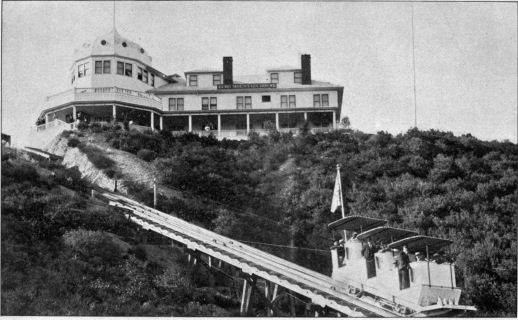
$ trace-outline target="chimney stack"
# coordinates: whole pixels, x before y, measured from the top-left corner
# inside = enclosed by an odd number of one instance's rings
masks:
[[[302,80],[302,85],[310,85],[312,84],[311,73],[311,56],[308,54],[303,54],[301,57]]]
[[[233,58],[231,57],[223,57],[223,84],[227,85],[229,84],[233,84]]]

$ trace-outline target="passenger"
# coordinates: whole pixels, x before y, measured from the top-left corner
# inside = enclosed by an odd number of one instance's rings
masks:
[[[395,264],[398,270],[399,282],[400,286],[400,290],[402,290],[410,287],[409,271],[410,267],[410,263],[408,253],[408,248],[405,246],[403,246],[403,250],[398,252],[400,253],[396,255],[396,257]]]
[[[423,255],[419,252],[415,252],[416,261],[425,261],[425,259]]]
[[[381,243],[381,253],[383,253],[389,251],[391,250],[389,249],[387,244],[383,241]]]
[[[446,261],[443,256],[438,253],[434,253],[434,254],[431,261],[433,261],[437,263],[437,264],[441,264],[445,262],[446,262]]]
[[[368,278],[375,277],[376,275],[376,267],[374,257],[374,253],[378,252],[376,248],[370,240],[367,241],[367,246],[364,247],[361,252],[366,261],[367,271],[367,276]]]
[[[358,236],[357,232],[353,232],[353,234],[351,240],[356,241],[357,239],[357,234]]]

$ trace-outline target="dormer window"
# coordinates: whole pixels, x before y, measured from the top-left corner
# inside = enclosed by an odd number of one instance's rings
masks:
[[[213,84],[214,86],[222,84],[221,83],[221,75],[219,74],[214,74],[213,77]]]
[[[270,77],[271,83],[279,83],[279,74],[277,73],[271,73]]]
[[[302,84],[302,72],[294,72],[294,83],[298,83]]]
[[[189,78],[189,86],[198,86],[198,82],[197,75],[190,75]]]

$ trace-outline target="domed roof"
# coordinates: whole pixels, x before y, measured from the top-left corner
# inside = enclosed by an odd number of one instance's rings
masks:
[[[150,66],[152,59],[142,47],[136,43],[126,39],[121,36],[120,35],[115,28],[110,33],[96,38],[92,43],[86,42],[79,48],[74,51],[74,61],[94,55],[116,55],[135,59]]]

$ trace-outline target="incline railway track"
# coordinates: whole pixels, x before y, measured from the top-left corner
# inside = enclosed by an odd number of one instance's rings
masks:
[[[146,206],[138,202],[99,187],[93,187],[95,196],[108,202],[110,206],[130,211],[130,219],[144,228],[156,232],[185,245],[188,249],[199,252],[239,268],[245,273],[252,277],[261,278],[311,299],[311,302],[322,307],[328,307],[348,316],[355,317],[392,317],[401,316],[397,311],[384,308],[374,301],[365,301],[358,294],[360,289],[333,279],[327,276],[300,266],[258,249],[223,236],[162,212]]]

